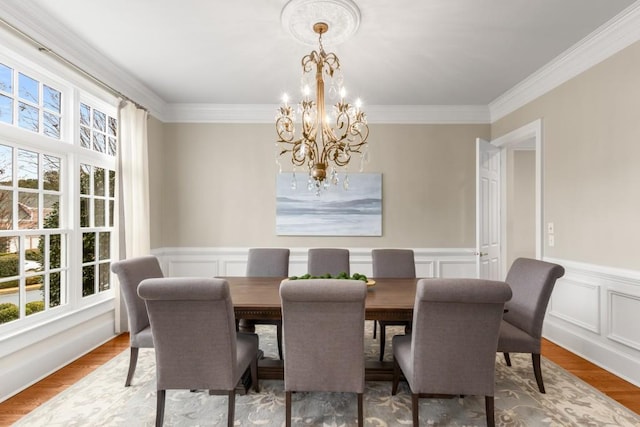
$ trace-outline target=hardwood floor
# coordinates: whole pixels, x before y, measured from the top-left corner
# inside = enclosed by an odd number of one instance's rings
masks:
[[[547,340],[542,340],[542,355],[557,364],[600,391],[640,415],[640,388],[628,382],[559,346]]]
[[[82,357],[0,404],[0,426],[6,426],[10,425],[40,405],[64,390],[129,347],[129,334],[122,334],[109,341],[86,355]]]
[[[25,390],[0,404],[0,426],[8,426],[108,361],[129,347],[129,339],[128,334],[122,334]],[[633,385],[562,348],[546,340],[543,340],[542,355],[575,375],[636,413],[640,414],[640,388]]]

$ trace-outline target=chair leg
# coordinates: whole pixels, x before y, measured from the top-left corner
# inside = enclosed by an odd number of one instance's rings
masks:
[[[540,354],[532,353],[532,359],[535,378],[540,392],[545,394],[545,390],[541,371],[541,363]]]
[[[400,368],[397,362],[394,357],[393,366],[393,367],[392,388],[391,395],[396,395],[399,381],[400,373]]]
[[[380,355],[379,359],[381,363],[382,362],[384,357],[384,353],[386,341],[386,337],[385,328],[381,323],[380,328],[379,334],[380,340]]]
[[[166,390],[157,390],[157,398],[156,421],[156,427],[160,427],[163,425],[164,413],[166,393]]]
[[[375,339],[377,334],[377,327],[378,321],[376,320],[372,321],[374,322],[373,333],[373,339]]]
[[[495,425],[494,408],[494,397],[492,396],[485,396],[486,419],[487,423],[487,427],[494,427]]]
[[[228,424],[227,422],[228,427],[233,427],[234,425],[235,413],[235,390],[230,390],[228,393]]]
[[[512,367],[510,357],[509,353],[505,352],[503,353],[506,364],[510,367],[511,365]]]
[[[255,392],[259,392],[259,388],[258,369],[258,360],[257,355],[252,361],[250,365],[251,377]]]
[[[419,427],[419,394],[413,393],[412,394],[412,411],[413,423],[413,427]]]
[[[277,342],[278,352],[280,360],[284,360],[283,356],[282,347],[282,324],[281,322],[277,324]]]
[[[136,367],[137,363],[139,348],[135,347],[131,347],[130,350],[130,360],[128,372],[125,384],[125,388],[126,387],[130,386]]]
[[[291,409],[292,401],[291,391],[286,391],[285,394],[285,410],[286,414],[285,415],[286,427],[291,427],[292,407]]]
[[[358,426],[362,427],[364,425],[363,408],[363,393],[359,393],[357,394],[358,414]]]

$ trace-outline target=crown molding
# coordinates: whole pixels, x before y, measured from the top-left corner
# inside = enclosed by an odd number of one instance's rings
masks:
[[[490,116],[488,106],[484,105],[377,105],[372,106],[365,106],[368,123],[395,124],[490,124]]]
[[[640,1],[636,1],[623,11],[547,64],[494,100],[489,105],[491,124],[585,71],[632,44],[640,40]]]
[[[254,123],[258,124],[263,123],[274,123],[278,105],[272,104],[200,104],[175,103],[166,105],[164,122],[169,123]]]
[[[368,124],[388,123],[401,124],[489,124],[489,110],[487,106],[431,106],[415,105],[377,106],[365,106]],[[164,122],[175,123],[266,123],[273,124],[279,106],[274,104],[254,104],[250,105],[242,104],[167,104]]]
[[[151,114],[160,119],[164,116],[165,102],[142,82],[131,75],[123,71],[117,65],[105,58],[103,54],[63,26],[53,26],[50,18],[34,3],[23,1],[4,1],[2,7],[2,19],[63,58],[85,71],[123,95],[148,109]],[[82,74],[74,70],[77,74]]]

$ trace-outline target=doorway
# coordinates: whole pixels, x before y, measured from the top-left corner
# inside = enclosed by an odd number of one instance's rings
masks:
[[[501,149],[501,230],[502,237],[501,257],[504,261],[502,265],[502,277],[506,277],[508,269],[515,258],[522,256],[542,259],[543,254],[542,175],[542,121],[539,119],[492,141],[493,145]]]

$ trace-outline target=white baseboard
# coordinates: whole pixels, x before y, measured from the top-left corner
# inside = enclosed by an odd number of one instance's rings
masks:
[[[32,385],[114,337],[114,311],[110,310],[90,319],[31,345],[18,350],[0,358],[0,369],[2,379],[0,383],[0,402],[5,400]]]
[[[543,336],[548,339],[601,367],[640,387],[640,315],[640,271],[625,270],[559,259],[546,258],[544,260],[562,265],[566,271],[564,277],[558,280],[552,295],[544,325]]]

